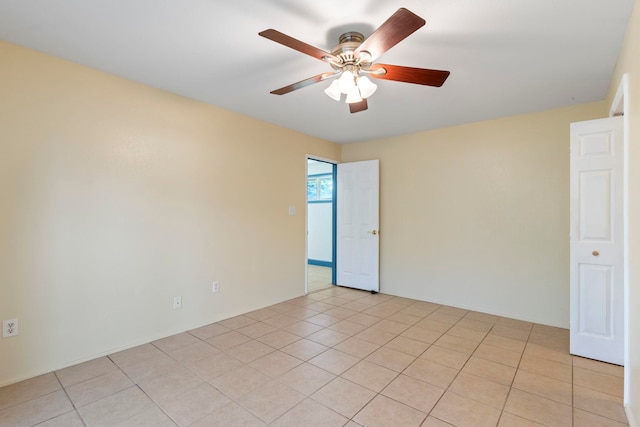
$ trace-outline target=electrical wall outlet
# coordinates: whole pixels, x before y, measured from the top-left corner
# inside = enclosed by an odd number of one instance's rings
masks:
[[[2,326],[3,326],[2,334],[2,338],[7,338],[19,335],[18,321],[17,317],[13,319],[11,319],[3,320]]]
[[[215,293],[219,292],[219,285],[220,285],[218,281],[214,281],[212,285],[212,292]]]
[[[173,310],[182,308],[182,305],[181,296],[175,296],[173,300]]]

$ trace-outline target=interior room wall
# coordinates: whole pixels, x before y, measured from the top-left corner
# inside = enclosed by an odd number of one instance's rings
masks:
[[[304,293],[305,250],[306,154],[339,160],[340,146],[0,41],[0,201],[0,315],[2,319],[19,318],[20,335],[0,341],[0,386],[68,365],[285,300]],[[182,296],[182,309],[173,310],[173,297]],[[220,293],[211,293],[214,279],[220,282]],[[288,215],[289,205],[298,208],[295,216]]]
[[[308,205],[308,258],[312,264],[313,262],[332,263],[332,246],[333,242],[332,227],[332,222],[333,215],[332,202],[312,203],[311,201]]]
[[[381,175],[380,216],[381,292],[461,307],[566,328],[569,320],[569,123],[606,116],[608,109],[603,101],[573,107],[482,122],[362,143],[343,145],[342,162],[380,158]]]
[[[640,280],[640,8],[637,1],[629,22],[625,39],[611,83],[606,105],[610,106],[614,96],[620,84],[623,74],[628,74],[628,110],[624,112],[628,120],[627,134],[629,143],[628,148],[628,221],[629,291],[628,295],[629,311],[628,336],[630,337],[628,351],[629,359],[625,369],[628,394],[627,413],[631,427],[640,427],[640,338]]]

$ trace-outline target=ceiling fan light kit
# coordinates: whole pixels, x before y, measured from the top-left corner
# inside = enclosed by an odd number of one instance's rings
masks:
[[[345,102],[349,104],[360,102],[363,100],[357,88],[354,88],[354,89],[349,92],[348,92],[346,97]]]
[[[372,95],[377,89],[377,85],[373,83],[370,79],[365,76],[360,76],[358,79],[357,85],[362,98],[366,99]]]
[[[324,92],[331,98],[337,101],[340,101],[341,95],[342,93],[339,88],[337,80],[334,80],[327,88]]]
[[[351,71],[343,71],[340,77],[336,80],[334,80],[324,92],[331,98],[337,101],[341,101],[341,94],[347,94],[345,103],[350,103],[359,102],[371,96],[376,90],[378,87],[365,76],[360,76]]]
[[[348,93],[357,87],[356,79],[357,73],[349,70],[345,71],[341,71],[342,74],[338,80],[338,87],[342,93]]]
[[[395,13],[367,38],[359,32],[348,32],[341,35],[337,46],[329,53],[272,29],[261,31],[259,35],[325,62],[335,70],[330,73],[324,73],[272,91],[272,94],[282,95],[318,82],[334,79],[324,92],[334,100],[341,101],[342,94],[346,94],[345,102],[349,104],[351,114],[368,109],[367,100],[378,88],[364,73],[374,78],[431,86],[440,87],[450,75],[449,71],[427,69],[372,63],[381,55],[424,25],[426,21],[405,8],[401,8]]]

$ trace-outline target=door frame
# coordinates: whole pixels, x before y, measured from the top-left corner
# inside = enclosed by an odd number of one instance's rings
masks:
[[[335,284],[336,280],[336,235],[336,196],[337,190],[335,182],[337,171],[337,165],[341,162],[331,159],[309,154],[305,154],[304,163],[305,161],[305,186],[304,190],[305,198],[305,235],[304,282],[304,295],[308,294],[308,248],[309,250],[308,243],[308,209],[307,194],[306,179],[308,176],[308,160],[318,161],[332,164],[334,183],[333,189],[332,218],[332,283]]]
[[[624,383],[623,404],[627,409],[629,402],[630,389],[629,348],[630,337],[629,334],[629,312],[630,308],[629,293],[629,273],[628,250],[628,184],[629,180],[628,175],[628,164],[629,140],[628,133],[629,125],[628,113],[629,109],[628,74],[624,74],[622,77],[616,93],[612,101],[609,112],[610,117],[623,115],[623,210],[622,214],[623,234],[623,278],[624,317],[623,321],[624,325]]]

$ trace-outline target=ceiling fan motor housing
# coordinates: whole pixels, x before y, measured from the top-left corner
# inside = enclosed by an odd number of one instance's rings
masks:
[[[363,50],[357,58],[354,54],[354,51],[364,42],[365,38],[363,34],[358,32],[353,31],[344,33],[339,37],[339,43],[331,52],[332,55],[340,59],[340,63],[335,63],[331,62],[331,66],[336,70],[343,70],[346,66],[351,66],[355,68],[366,68],[370,63],[365,61],[368,56]]]

